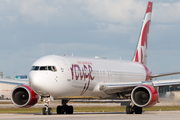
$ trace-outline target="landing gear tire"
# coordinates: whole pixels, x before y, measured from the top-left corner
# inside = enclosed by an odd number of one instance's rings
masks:
[[[57,112],[57,114],[73,114],[73,106],[68,106],[67,104],[69,100],[67,99],[62,99],[62,106],[57,106],[57,110],[56,108]]]
[[[135,114],[142,114],[142,107],[134,106],[134,110]]]
[[[47,111],[45,106],[42,110],[42,114],[45,115],[51,115],[52,113],[52,108],[48,108],[48,109]]]
[[[126,106],[126,114],[133,114],[133,107],[131,106]]]
[[[73,114],[73,106],[66,106],[66,114]]]
[[[64,113],[69,114],[73,114],[73,106],[57,106],[57,114],[66,114]]]
[[[56,108],[57,111],[57,114],[64,114],[63,106],[57,106],[57,110]]]
[[[126,106],[126,114],[134,114],[132,113],[138,114],[142,114],[142,107],[140,107],[133,105],[135,106]]]
[[[52,113],[52,108],[48,108],[48,115],[51,115]]]
[[[42,110],[43,115],[46,115],[47,114],[45,106]]]

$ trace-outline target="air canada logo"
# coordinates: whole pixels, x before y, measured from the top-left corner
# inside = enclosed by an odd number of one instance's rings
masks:
[[[151,21],[150,19],[145,25],[142,33],[141,44],[138,45],[138,48],[136,52],[134,61],[137,62],[141,62],[139,63],[146,64],[147,62],[147,55],[148,43],[148,39],[149,29]]]
[[[81,93],[82,96],[88,89],[91,81],[94,80],[95,76],[92,76],[91,74],[93,70],[91,66],[92,63],[87,65],[82,65],[82,67],[79,66],[79,64],[72,64],[72,67],[70,67],[72,75],[72,80],[82,80],[87,81],[85,84]]]

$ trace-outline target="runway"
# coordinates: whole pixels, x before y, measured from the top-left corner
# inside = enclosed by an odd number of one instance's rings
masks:
[[[29,114],[0,114],[0,120],[5,120],[3,119],[11,120],[9,119],[18,120],[20,119],[25,120],[31,120],[29,119],[38,120],[42,120],[40,119],[46,120],[50,120],[48,119],[55,120],[61,120],[59,119],[66,120],[106,120],[133,120],[153,120],[168,120],[170,119],[175,120],[179,120],[180,116],[180,111],[146,111],[142,113],[144,114],[138,115],[137,114],[129,115],[125,114],[125,112],[104,112],[96,113],[98,112],[88,113],[82,112],[78,113],[76,112],[72,115],[58,115],[55,113],[54,113],[51,115],[43,115],[39,113]],[[70,103],[70,105],[82,107],[89,106],[120,106],[120,103]],[[0,108],[11,108],[16,107],[12,104],[0,104]],[[50,105],[51,107],[55,107],[59,104],[62,104],[59,102],[55,102],[57,103],[51,103]],[[43,104],[36,104],[36,105],[32,107],[43,107]],[[165,103],[159,103],[156,105],[165,105],[163,104]],[[171,104],[165,104],[166,105],[173,105]]]
[[[29,119],[38,120],[58,120],[93,120],[133,120],[131,119],[136,120],[168,120],[170,119],[175,120],[179,120],[180,116],[180,111],[164,111],[166,112],[158,111],[154,111],[152,112],[143,112],[143,114],[139,115],[135,114],[129,115],[125,114],[125,112],[112,112],[94,113],[75,113],[72,115],[59,115],[55,114],[49,115],[43,115],[35,113],[33,114],[0,114],[0,120],[8,119],[19,120],[21,119],[26,120],[31,120]]]

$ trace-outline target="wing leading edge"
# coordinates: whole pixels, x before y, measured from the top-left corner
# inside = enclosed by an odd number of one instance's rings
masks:
[[[0,78],[0,83],[10,84],[17,85],[29,85],[29,79],[10,79]]]
[[[174,73],[170,73],[158,74],[150,75],[150,77],[151,79],[159,77],[167,76],[172,75],[180,74],[180,72],[172,72]]]
[[[99,86],[99,90],[102,91],[107,94],[111,94],[122,93],[133,91],[131,90],[137,86],[144,84],[152,85],[152,82],[151,81],[147,81],[145,82],[128,82],[114,83],[110,83],[100,84]]]
[[[154,87],[167,86],[180,86],[180,79],[172,79],[170,80],[156,80],[148,81],[136,82],[132,82],[116,83],[108,83],[99,85],[99,90],[102,91],[107,94],[111,94],[126,93],[131,92],[136,86],[145,85],[149,85]]]

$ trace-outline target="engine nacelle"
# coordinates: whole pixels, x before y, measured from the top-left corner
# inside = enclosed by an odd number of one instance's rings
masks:
[[[150,107],[156,104],[158,100],[159,96],[157,91],[153,86],[145,85],[140,85],[142,86],[138,86],[133,89],[131,95],[131,99],[134,104],[139,107]]]
[[[38,102],[39,96],[28,86],[24,85],[20,85],[20,86],[15,87],[13,91],[12,90],[12,94],[11,98],[13,103],[18,107],[30,107],[34,105]]]

